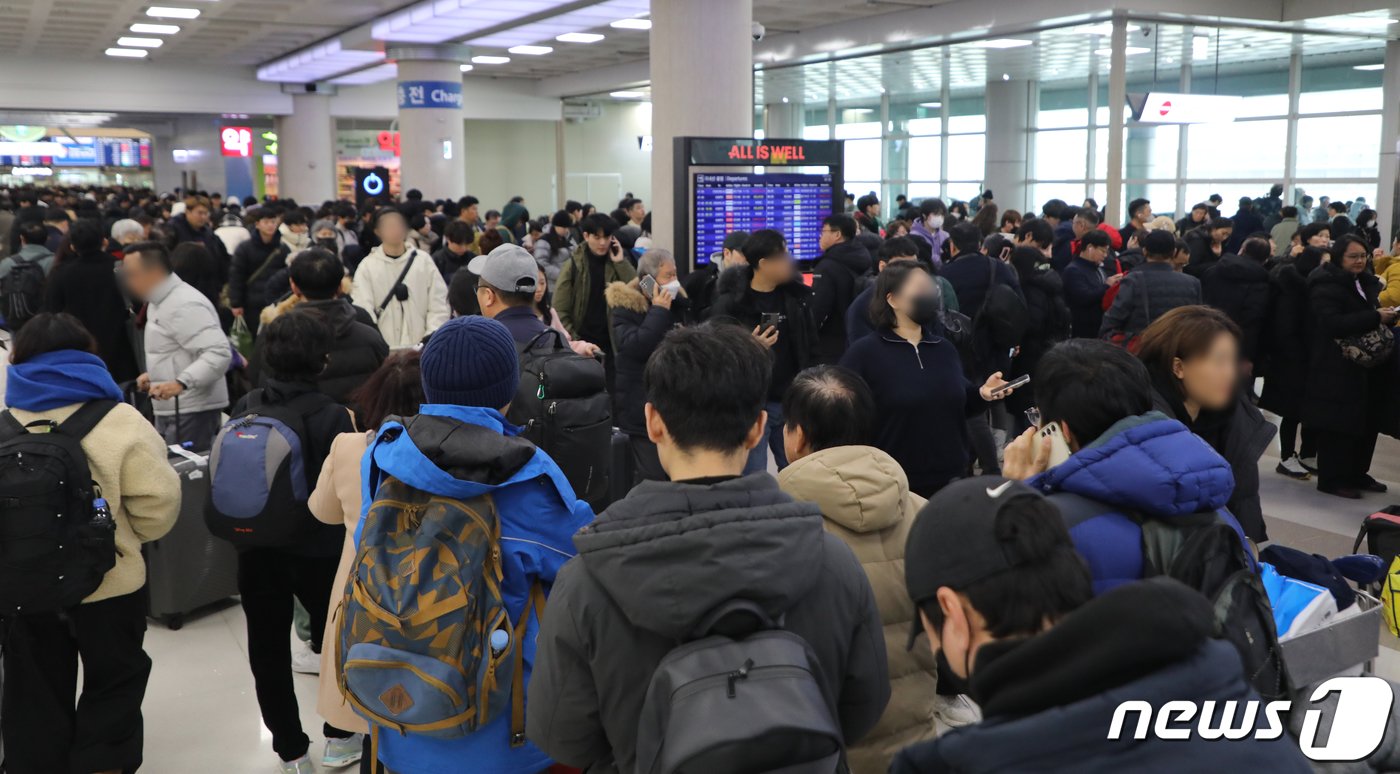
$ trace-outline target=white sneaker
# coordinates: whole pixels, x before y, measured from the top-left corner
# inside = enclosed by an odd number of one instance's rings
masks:
[[[293,672],[304,674],[319,674],[321,665],[320,655],[316,653],[311,649],[309,644],[303,641],[297,641],[292,648],[291,668]]]
[[[293,761],[279,761],[279,766],[277,770],[280,774],[316,774],[314,765],[309,755],[305,755],[300,758]]]
[[[1308,458],[1297,458],[1302,467],[1311,473],[1317,473],[1318,469],[1318,461],[1316,456]]]
[[[977,723],[982,719],[980,708],[965,695],[950,696],[934,695],[934,726],[940,735],[950,730]]]
[[[1289,477],[1300,480],[1307,480],[1311,478],[1309,470],[1305,468],[1296,456],[1280,462],[1276,468],[1276,472]]]
[[[331,738],[327,740],[324,754],[322,760],[322,766],[328,768],[343,768],[359,762],[362,758],[364,734],[356,733],[349,737],[341,739]]]

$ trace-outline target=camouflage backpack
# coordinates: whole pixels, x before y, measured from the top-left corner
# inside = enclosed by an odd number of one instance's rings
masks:
[[[518,622],[512,622],[503,599],[499,517],[491,495],[460,501],[414,489],[396,478],[385,476],[363,522],[358,550],[347,583],[340,622],[339,688],[352,707],[373,726],[439,738],[457,738],[473,732],[510,712],[513,747],[524,744],[524,695],[521,639],[532,611],[543,614],[543,593],[536,584]]]

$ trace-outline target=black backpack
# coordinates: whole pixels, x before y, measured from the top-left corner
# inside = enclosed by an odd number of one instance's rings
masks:
[[[981,307],[975,314],[973,328],[987,331],[988,339],[997,351],[1007,351],[1020,345],[1029,327],[1029,311],[1023,298],[1016,290],[1007,285],[997,282],[998,259],[986,256],[989,266],[988,287]]]
[[[1242,657],[1245,678],[1265,700],[1289,698],[1292,688],[1283,659],[1269,599],[1254,563],[1250,558],[1239,534],[1218,512],[1210,511],[1166,520],[1127,513],[1141,528],[1145,578],[1166,575],[1199,591],[1215,606],[1215,636],[1232,644]],[[1048,497],[1059,509],[1068,527],[1106,513],[1124,511],[1075,494],[1061,492]]]
[[[0,415],[0,537],[0,615],[57,611],[75,606],[95,591],[116,561],[115,524],[93,479],[80,441],[117,405],[112,401],[89,401],[61,424],[42,419],[22,426],[8,410]]]
[[[692,772],[724,772],[728,774],[831,774],[843,769],[843,737],[825,689],[819,662],[807,642],[771,619],[753,602],[738,599],[722,605],[700,622],[691,640],[667,653],[650,679],[637,729],[636,774],[688,774]]]
[[[9,331],[16,332],[41,311],[45,282],[45,273],[39,258],[25,259],[15,256],[10,272],[0,279],[0,303],[4,304],[2,311]]]
[[[604,366],[598,359],[579,355],[566,345],[559,332],[552,329],[542,332],[527,343],[518,346],[521,368],[520,386],[507,414],[509,421],[524,428],[522,436],[547,453],[560,467],[578,497],[598,510],[608,504],[612,420],[611,399],[608,393]],[[551,335],[556,342],[553,348],[540,347],[541,343]]]

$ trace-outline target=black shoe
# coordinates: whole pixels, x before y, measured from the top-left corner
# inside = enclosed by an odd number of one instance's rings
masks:
[[[1327,494],[1347,499],[1356,500],[1361,499],[1361,494],[1357,490],[1349,488],[1324,488],[1319,486],[1317,491]]]
[[[1360,490],[1373,493],[1385,493],[1389,490],[1386,484],[1379,482],[1372,478],[1368,477],[1359,487]]]

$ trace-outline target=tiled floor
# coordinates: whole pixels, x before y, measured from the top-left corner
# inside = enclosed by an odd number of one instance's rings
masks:
[[[145,704],[147,765],[141,771],[156,774],[182,774],[195,771],[240,774],[275,771],[269,736],[261,723],[246,660],[246,636],[240,607],[234,605],[190,619],[180,631],[170,631],[152,622],[146,645],[155,664]],[[1313,482],[1297,482],[1274,473],[1277,456],[1272,449],[1261,462],[1261,492],[1271,537],[1277,542],[1329,556],[1349,553],[1361,518],[1385,505],[1400,501],[1400,441],[1382,437],[1378,447],[1372,474],[1393,486],[1393,495],[1369,495],[1364,501],[1346,501],[1318,493]],[[316,677],[297,675],[296,680],[304,726],[318,755],[322,744],[321,722],[315,714]],[[1385,676],[1400,680],[1400,642],[1383,633],[1383,649],[1376,669]]]

